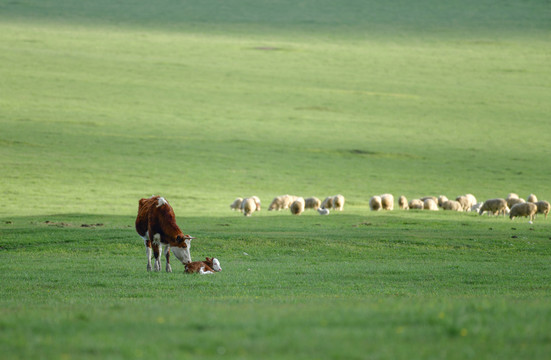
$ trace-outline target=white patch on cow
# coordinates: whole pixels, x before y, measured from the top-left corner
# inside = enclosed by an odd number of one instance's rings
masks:
[[[158,246],[160,245],[161,235],[158,233],[153,236],[153,243],[154,245],[158,245]]]
[[[152,245],[157,247],[157,251],[159,255],[159,257],[155,260],[154,269],[156,271],[160,271],[161,269],[161,259],[162,249],[162,245],[160,242],[160,234],[156,234],[154,237],[154,241]]]
[[[163,205],[168,204],[166,200],[162,197],[161,196],[158,200],[158,203],[156,207],[159,207]]]
[[[189,240],[186,240],[187,248],[177,247],[172,247],[171,249],[174,255],[184,264],[185,264],[192,261],[191,259],[190,250],[190,245]]]
[[[204,268],[204,266],[199,269],[199,274],[203,275],[206,274],[214,274],[214,272],[210,271],[204,271],[205,266]]]
[[[151,259],[152,249],[150,247],[146,247],[147,265],[147,271],[151,271],[152,270]]]
[[[216,271],[222,271],[222,268],[221,268],[219,260],[215,258],[213,258],[213,270]]]

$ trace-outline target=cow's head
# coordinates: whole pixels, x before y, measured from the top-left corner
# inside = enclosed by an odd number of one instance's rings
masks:
[[[181,234],[177,236],[175,243],[177,244],[171,246],[171,249],[174,255],[184,264],[191,262],[190,245],[191,239],[195,238],[188,235]]]

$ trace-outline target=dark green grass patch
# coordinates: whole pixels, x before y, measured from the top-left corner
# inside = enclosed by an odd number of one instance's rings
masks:
[[[156,356],[161,342],[167,357],[200,356],[328,358],[362,358],[366,352],[376,357],[395,358],[427,357],[446,358],[482,357],[488,358],[525,356],[540,358],[549,351],[548,301],[551,276],[548,224],[529,225],[500,218],[480,218],[463,214],[410,212],[401,214],[337,215],[330,217],[297,217],[275,215],[255,218],[229,217],[186,218],[186,227],[198,238],[192,242],[192,257],[218,256],[224,271],[211,276],[187,275],[173,257],[173,273],[147,273],[143,242],[132,229],[132,217],[101,217],[86,215],[60,215],[37,218],[15,218],[0,225],[0,249],[2,280],[2,346],[8,357],[93,357],[136,358]],[[82,227],[94,223],[102,226]]]

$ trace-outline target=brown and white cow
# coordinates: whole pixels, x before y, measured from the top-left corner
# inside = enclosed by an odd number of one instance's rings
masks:
[[[200,261],[190,262],[185,265],[185,273],[198,273],[202,275],[205,274],[213,274],[216,272],[222,271],[219,260],[216,258],[209,258],[207,256],[205,261]]]
[[[137,233],[144,239],[147,257],[147,270],[152,271],[151,260],[152,248],[155,259],[154,270],[159,272],[161,268],[160,254],[164,245],[164,253],[166,260],[166,272],[172,272],[169,260],[171,248],[175,256],[184,264],[191,262],[190,248],[190,244],[192,237],[183,233],[176,223],[174,211],[167,201],[163,197],[157,196],[151,196],[153,197],[140,199],[139,204],[138,213],[135,224]]]

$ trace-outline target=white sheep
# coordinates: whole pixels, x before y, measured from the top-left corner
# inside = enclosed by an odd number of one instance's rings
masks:
[[[381,201],[382,209],[385,210],[393,210],[394,206],[394,198],[392,194],[384,194],[379,197],[381,197]]]
[[[244,199],[241,205],[241,208],[243,212],[244,216],[251,216],[252,213],[256,211],[261,211],[260,200],[257,196],[252,196],[252,197]]]
[[[332,205],[334,210],[342,211],[344,206],[345,200],[344,196],[339,194],[333,197]]]
[[[438,211],[438,206],[436,201],[432,198],[428,198],[424,200],[423,205],[423,209],[425,210]]]
[[[515,197],[506,199],[508,208],[512,208],[515,204],[521,203],[523,203],[527,202],[523,199],[519,198],[513,198]]]
[[[329,215],[330,211],[329,209],[323,208],[321,208],[321,207],[317,209],[318,213],[321,215]]]
[[[260,211],[261,209],[261,204],[260,199],[256,196],[252,196],[252,198],[255,202],[256,206],[256,211]]]
[[[408,202],[409,209],[423,209],[424,205],[424,202],[419,199],[413,199]]]
[[[299,197],[291,204],[290,209],[291,213],[294,215],[300,215],[303,211],[304,213],[305,206],[305,202],[304,198],[300,197]]]
[[[399,208],[405,210],[409,209],[409,207],[407,199],[403,194],[402,196],[400,196],[398,200]]]
[[[268,207],[268,211],[276,210],[277,211],[283,209],[283,196],[276,196],[272,201]]]
[[[268,208],[268,211],[276,210],[277,211],[289,208],[290,204],[298,198],[299,197],[291,195],[285,194],[287,195],[283,195],[275,197]]]
[[[527,217],[529,217],[530,224],[534,219],[534,217],[538,209],[537,205],[531,202],[526,202],[524,203],[519,203],[514,205],[510,210],[509,216],[511,220],[518,216]]]
[[[537,195],[531,194],[527,197],[526,201],[529,202],[535,203],[539,201],[538,200],[536,196]]]
[[[316,197],[310,197],[305,199],[305,209],[312,209],[317,210],[321,205],[321,200]]]
[[[436,203],[438,203],[438,201],[437,197],[431,196],[427,196],[423,197],[420,199],[424,204],[425,200],[430,199],[431,199]]]
[[[251,216],[251,215],[255,210],[256,212],[256,204],[253,198],[246,198],[242,201],[241,208],[242,213],[243,211],[244,216]]]
[[[467,193],[469,194],[465,194],[465,196],[468,200],[469,202],[468,209],[465,211],[471,211],[473,205],[477,204],[477,200],[475,196],[473,194]]]
[[[509,213],[509,208],[508,208],[506,200],[501,198],[495,198],[497,199],[492,199],[486,200],[480,208],[479,210],[479,214],[482,215],[486,211],[490,212],[495,215],[501,213],[504,215],[508,213]]]
[[[239,197],[234,200],[234,201],[230,206],[231,210],[234,211],[242,211],[241,209],[241,205],[243,201],[243,198]]]
[[[321,205],[321,208],[330,209],[333,207],[333,196],[329,196],[325,198]]]
[[[469,211],[472,205],[471,206],[471,202],[467,196],[463,195],[456,197],[455,201],[458,201],[461,205],[462,206],[464,211]]]
[[[514,198],[518,199],[519,198],[518,194],[514,193],[509,193],[506,198],[506,200]]]
[[[440,195],[438,198],[438,205],[439,207],[443,207],[443,203],[449,200],[445,195]]]
[[[442,206],[443,210],[458,211],[460,212],[463,211],[463,207],[462,206],[458,201],[452,200],[447,200],[442,203]]]
[[[381,197],[377,195],[373,196],[372,196],[369,202],[370,208],[373,211],[378,211],[382,209]]]
[[[551,208],[551,206],[549,202],[545,201],[542,200],[535,203],[537,207],[538,208],[537,213],[543,213],[545,216],[546,219],[548,214]]]

